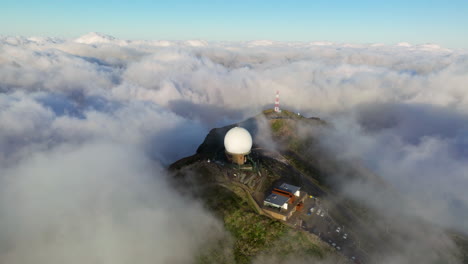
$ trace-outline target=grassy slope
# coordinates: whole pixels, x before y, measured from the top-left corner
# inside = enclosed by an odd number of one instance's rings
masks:
[[[287,110],[285,116],[291,117],[291,119],[270,119],[270,123],[273,139],[277,142],[281,142],[282,148],[281,153],[289,162],[292,166],[329,194],[333,193],[330,179],[326,175],[339,174],[336,168],[344,167],[350,173],[346,174],[349,178],[370,180],[377,184],[384,190],[386,190],[386,183],[366,169],[357,160],[355,164],[348,164],[329,157],[319,155],[324,153],[319,150],[317,151],[313,136],[298,135],[298,124],[307,125],[310,119],[306,119],[291,115]],[[332,217],[340,223],[348,223],[348,227],[353,227],[347,231],[351,233],[358,232],[361,239],[360,239],[362,247],[372,251],[378,250],[377,246],[383,241],[387,241],[388,237],[383,233],[372,234],[360,232],[365,224],[368,228],[370,223],[374,223],[378,222],[377,217],[372,210],[344,197],[340,197],[338,203],[330,201],[329,207],[340,205],[336,210],[330,210]],[[461,258],[463,262],[468,264],[468,239],[459,235],[453,235],[454,239],[460,250]],[[329,199],[339,196],[335,192]],[[315,124],[326,125],[323,121],[319,123],[315,122]],[[270,112],[264,112],[267,116],[273,114]]]
[[[213,171],[213,167],[220,167],[213,164],[209,165],[203,163],[200,157],[209,158],[208,154],[220,152],[216,148],[221,142],[220,138],[212,137],[212,142],[204,143],[199,149],[199,154],[182,160],[172,167],[177,170],[185,167],[196,166],[195,173],[199,178],[195,184],[192,179],[191,184],[200,185],[211,183],[204,187],[200,195],[209,209],[217,214],[219,218],[223,220],[226,228],[232,236],[232,241],[222,241],[217,245],[201,253],[198,263],[228,263],[233,260],[237,263],[249,263],[255,258],[274,255],[278,258],[286,260],[291,256],[313,256],[319,258],[333,254],[329,252],[329,248],[309,234],[291,229],[280,222],[258,214],[245,193],[239,187],[225,180],[219,181],[223,170]],[[313,149],[315,143],[313,138],[299,137],[297,133],[297,124],[325,125],[323,121],[301,117],[284,110],[279,117],[269,120],[274,140],[283,146],[282,154],[288,159],[290,164],[326,192],[331,193],[325,178],[329,169],[334,169],[334,164],[322,159],[317,162],[318,156],[308,150]],[[350,201],[340,200],[338,210],[331,210],[334,219],[342,223],[356,224],[357,217],[348,215],[357,213],[362,220],[367,218],[368,212]],[[273,161],[269,164],[263,161],[267,167],[275,167],[269,172],[278,172],[282,175],[288,171]],[[224,134],[217,129],[209,133],[218,134]],[[266,111],[267,117],[274,114]],[[323,167],[325,163],[327,167]]]
[[[283,223],[265,216],[257,214],[251,206],[245,197],[240,197],[230,190],[219,185],[214,185],[204,189],[202,198],[205,202],[208,208],[217,214],[224,222],[226,230],[232,235],[233,240],[232,245],[224,244],[233,248],[233,257],[236,263],[250,263],[254,257],[263,254],[268,254],[273,253],[280,257],[286,257],[299,254],[321,258],[325,256],[329,250],[319,241],[315,241],[309,238],[309,235],[301,231],[291,229]],[[220,259],[220,252],[226,252],[226,248],[219,247],[215,250],[210,250],[201,254],[200,258],[198,263],[219,263]],[[284,243],[285,246],[274,252],[268,252],[273,248],[278,248],[277,241],[295,241],[295,243]]]
[[[306,258],[321,258],[336,254],[328,246],[314,236],[303,231],[292,229],[281,222],[259,214],[255,209],[247,194],[237,186],[220,175],[233,168],[222,168],[212,163],[208,164],[202,161],[214,153],[219,152],[218,146],[220,140],[217,134],[223,134],[226,127],[209,132],[216,136],[208,137],[198,150],[198,154],[181,160],[172,165],[170,169],[177,172],[177,178],[186,186],[196,186],[196,196],[203,200],[208,209],[216,214],[224,223],[226,230],[232,235],[232,241],[221,241],[216,245],[208,248],[199,255],[198,263],[231,263],[233,258],[236,263],[249,263],[255,258],[261,256],[274,256],[278,259],[286,259],[299,256]],[[291,112],[284,111],[281,115],[297,119],[306,119]],[[287,120],[278,119],[276,131],[280,131],[283,125]]]
[[[272,135],[276,142],[281,142],[282,148],[281,152],[291,165],[324,191],[327,199],[322,201],[327,207],[335,209],[328,211],[334,219],[340,223],[347,223],[347,227],[358,227],[372,221],[372,212],[356,203],[343,197],[339,197],[338,194],[333,192],[332,181],[327,175],[339,174],[336,169],[344,164],[337,164],[337,161],[325,156],[323,150],[318,149],[314,136],[308,135],[298,135],[298,126],[309,126],[309,131],[321,128],[319,127],[327,124],[322,121],[312,120],[291,115],[291,113],[286,111],[286,115],[292,119],[271,119],[270,123]],[[361,245],[366,248],[373,248],[373,244],[366,241],[375,241],[375,238],[366,238],[361,241]],[[347,230],[352,233],[357,230],[349,229]],[[350,175],[348,176],[359,177],[356,175]]]
[[[276,248],[277,241],[303,241],[292,253],[288,246],[294,243],[289,242],[275,250],[276,254],[286,257],[291,254],[300,255],[304,253],[318,257],[324,257],[327,246],[318,246],[321,242],[302,238],[312,236],[298,231],[288,232],[289,228],[280,222],[257,214],[244,193],[233,185],[222,183],[227,189],[217,185],[204,192],[203,198],[210,209],[217,213],[223,219],[226,228],[234,237],[233,254],[237,263],[248,263],[253,257],[264,254],[272,248]],[[283,154],[289,161],[291,165],[328,193],[329,191],[322,173],[322,168],[310,163],[317,158],[307,152],[316,143],[310,138],[297,137],[297,124],[324,125],[323,121],[305,118],[284,110],[280,115],[266,110],[263,114],[268,117],[272,115],[279,117],[269,120],[273,138],[283,146]],[[199,166],[197,175],[202,175],[207,182],[213,182],[219,172],[209,170],[204,166]],[[287,170],[274,161],[273,164],[264,164],[271,168],[270,173],[289,174]],[[198,159],[190,157],[178,163],[178,169],[193,163]],[[350,219],[341,215],[335,215],[334,217],[344,222]],[[217,151],[214,143],[210,148],[209,154]],[[204,258],[206,263],[214,263]],[[348,211],[354,211],[351,207]],[[297,240],[297,236],[303,237]],[[220,131],[211,131],[218,133]]]

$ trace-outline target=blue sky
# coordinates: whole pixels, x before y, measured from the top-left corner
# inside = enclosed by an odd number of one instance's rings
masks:
[[[382,43],[391,44],[404,41],[415,44],[435,43],[452,48],[468,48],[468,0],[406,0],[368,1],[350,0],[310,0],[306,1],[292,0],[251,0],[219,1],[211,0],[191,1],[187,0],[141,1],[41,0],[0,0],[0,34],[9,35],[77,37],[91,31],[102,32],[122,39],[167,39],[171,40],[186,39],[222,40],[239,41],[261,39],[288,41],[327,41],[357,43]]]

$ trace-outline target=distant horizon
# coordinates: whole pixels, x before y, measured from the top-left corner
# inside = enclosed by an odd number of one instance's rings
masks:
[[[264,40],[296,42],[325,41],[337,43],[382,43],[388,45],[393,43],[408,42],[414,44],[434,43],[449,48],[468,48],[468,37],[466,30],[468,23],[468,2],[461,0],[443,1],[439,0],[429,1],[418,0],[410,1],[397,0],[382,2],[377,2],[366,0],[350,1],[338,0],[326,1],[322,0],[312,1],[298,0],[290,2],[272,0],[268,1],[261,0],[255,1],[239,0],[235,2],[210,0],[191,1],[185,0],[163,1],[122,1],[116,2],[105,0],[97,2],[86,1],[26,0],[21,2],[8,0],[0,8],[0,35],[15,36],[30,36],[72,38],[91,32],[103,32],[121,39],[136,40],[188,40],[197,39],[209,41],[241,41]]]
[[[244,43],[268,41],[273,42],[272,44],[290,43],[305,44],[314,44],[318,46],[334,46],[332,45],[340,46],[344,45],[369,46],[380,47],[378,46],[401,47],[413,47],[436,46],[442,49],[459,50],[468,50],[468,48],[463,47],[459,48],[448,47],[435,42],[416,43],[412,43],[408,41],[403,41],[391,43],[373,42],[346,42],[340,41],[318,40],[286,40],[264,39],[234,40],[216,40],[195,38],[189,39],[169,39],[155,38],[151,39],[137,38],[122,38],[103,32],[92,31],[75,36],[65,37],[64,36],[42,35],[24,35],[18,34],[14,35],[0,34],[0,37],[22,37],[27,39],[36,38],[52,38],[69,41],[72,40],[78,40],[83,37],[88,36],[91,34],[96,34],[102,37],[106,37],[113,38],[117,41],[159,41],[179,42],[190,41],[198,41],[212,43]],[[268,46],[268,44],[258,45],[261,46]]]
[[[215,0],[154,2],[43,0],[4,0],[0,6],[0,257],[0,263],[45,263],[49,264],[80,263],[123,264],[138,259],[139,264],[204,262],[209,263],[333,263],[354,257],[363,263],[462,263],[468,240],[468,182],[468,33],[468,2],[416,1],[337,1]],[[332,238],[336,250],[330,250],[328,238],[305,232],[314,228],[313,223],[292,237],[276,220],[259,216],[252,204],[243,204],[250,191],[268,189],[279,178],[303,181],[302,187],[331,206],[319,226],[324,230],[343,226]],[[238,168],[223,164],[223,134],[234,124],[244,124],[260,152],[248,160],[253,169],[247,183],[244,176],[231,177]],[[284,115],[308,117],[299,123],[260,115],[277,104],[276,94],[279,90],[279,107]],[[298,240],[296,251],[278,251],[284,241]],[[214,203],[199,192],[206,190],[219,200]],[[225,176],[242,180],[232,185]],[[197,186],[199,178],[209,187]],[[360,209],[349,219],[357,204]],[[355,240],[362,242],[356,252]],[[242,145],[238,153],[247,153]]]

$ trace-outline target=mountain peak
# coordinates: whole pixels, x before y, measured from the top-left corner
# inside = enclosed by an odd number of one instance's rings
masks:
[[[74,42],[87,44],[102,43],[111,43],[116,41],[116,38],[112,36],[101,33],[95,32],[90,32],[86,34],[74,40],[76,41]]]

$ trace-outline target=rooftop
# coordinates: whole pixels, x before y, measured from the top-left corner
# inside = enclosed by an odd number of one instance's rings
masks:
[[[265,200],[265,201],[279,206],[283,206],[284,204],[288,202],[289,198],[290,197],[287,197],[271,193]]]
[[[284,191],[286,191],[293,194],[297,191],[300,190],[300,187],[299,187],[285,183],[282,184],[277,188]]]

